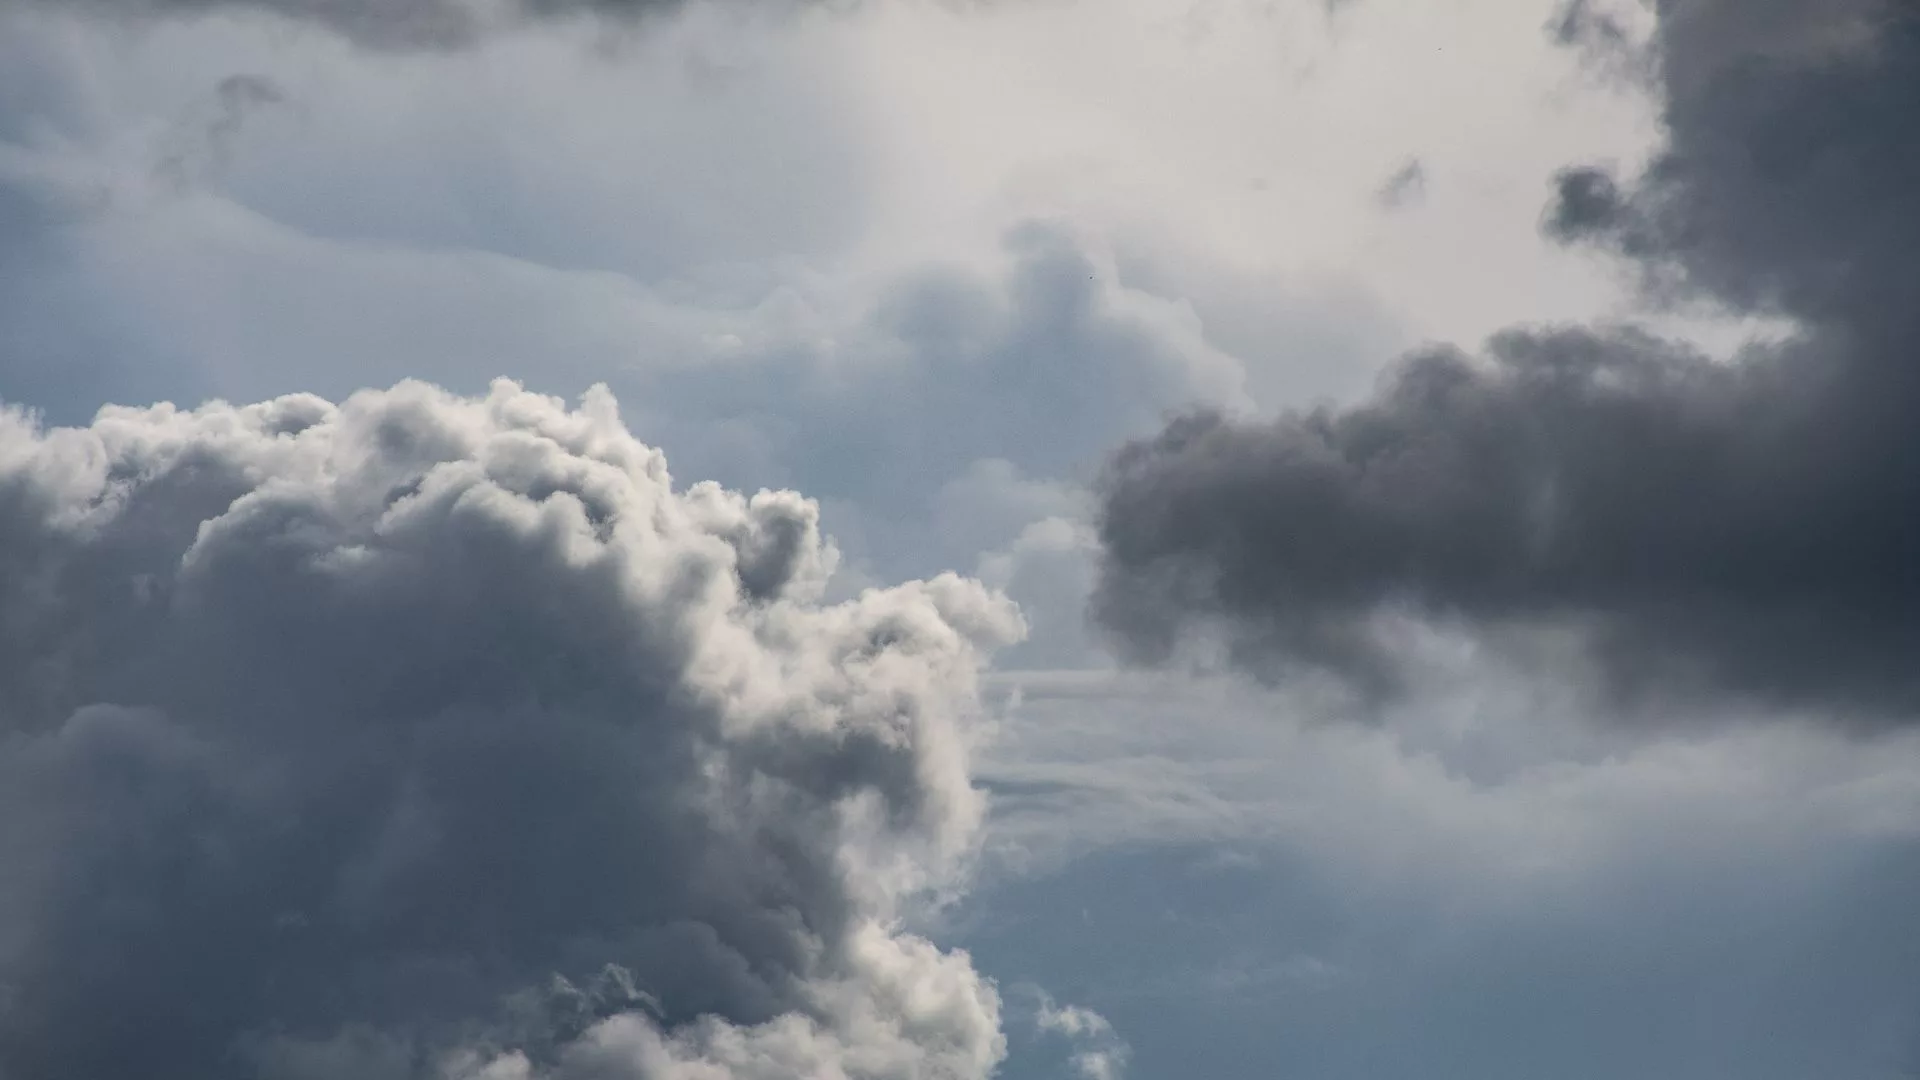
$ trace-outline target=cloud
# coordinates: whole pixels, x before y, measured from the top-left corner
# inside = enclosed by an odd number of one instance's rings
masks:
[[[1085,518],[1078,488],[1113,442],[1152,430],[1169,409],[1238,397],[1243,365],[1207,340],[1182,288],[1143,274],[1139,255],[1125,260],[1068,226],[1039,222],[1009,229],[992,260],[955,258],[859,272],[756,265],[665,281],[565,264],[595,261],[578,253],[548,266],[524,249],[510,255],[430,244],[423,249],[350,236],[355,224],[306,217],[290,228],[224,187],[333,105],[314,86],[243,78],[199,87],[182,106],[154,109],[169,134],[149,155],[135,138],[113,140],[129,161],[60,144],[24,148],[16,160],[46,177],[26,218],[46,249],[0,281],[0,305],[19,308],[0,334],[0,392],[74,422],[106,400],[220,396],[251,399],[299,388],[332,395],[413,375],[471,392],[495,371],[528,371],[539,390],[571,390],[599,378],[617,388],[633,424],[690,472],[744,486],[798,486],[823,500],[854,576],[881,581],[975,567],[987,551],[1014,556],[1005,580],[1033,615],[1036,638],[1009,659],[1050,664],[1084,661],[1085,543],[1020,537],[1029,524],[1052,517]],[[49,204],[98,187],[109,199],[97,212],[62,219]],[[1004,493],[997,474],[975,474],[979,462],[1011,461]],[[341,187],[378,204],[378,180]],[[48,363],[57,351],[92,363]],[[604,205],[577,215],[605,222]]]
[[[1654,303],[1786,318],[1795,329],[1781,341],[1755,341],[1732,363],[1715,362],[1682,344],[1618,327],[1516,328],[1496,335],[1481,356],[1438,347],[1409,355],[1365,402],[1252,423],[1192,415],[1114,457],[1104,490],[1099,618],[1136,659],[1166,660],[1193,631],[1209,631],[1239,665],[1267,674],[1327,670],[1372,693],[1391,696],[1407,678],[1388,631],[1401,614],[1465,627],[1494,644],[1567,629],[1617,705],[1701,700],[1813,708],[1888,719],[1920,715],[1920,582],[1911,561],[1920,536],[1920,392],[1911,252],[1920,246],[1920,154],[1909,134],[1920,99],[1920,19],[1903,7],[1860,0],[1821,5],[1703,1],[1662,8],[1655,36],[1668,144],[1636,181],[1585,167],[1564,172],[1545,227],[1559,238],[1597,244],[1629,260]]]
[[[1654,56],[1636,25],[1647,14],[1646,5],[1600,3],[1595,0],[1566,0],[1553,14],[1547,28],[1556,44],[1577,49],[1593,69],[1631,83],[1644,84],[1656,76]]]
[[[1012,987],[1010,996],[1021,1005],[1011,1012],[1025,1030],[1026,1039],[1049,1052],[1015,1056],[1004,1076],[1061,1079],[1071,1077],[1080,1080],[1123,1080],[1131,1054],[1130,1047],[1103,1014],[1082,1004],[1063,1004],[1037,985],[1022,983]]]
[[[1069,1062],[1075,1074],[1085,1080],[1122,1080],[1129,1052],[1125,1042],[1118,1037],[1109,1021],[1098,1012],[1081,1005],[1059,1005],[1050,997],[1043,994],[1036,1009],[1035,1022],[1040,1031],[1064,1037],[1075,1047]]]
[[[1920,797],[1920,730],[1865,741],[1831,729],[1785,723],[1648,731],[1592,724],[1575,695],[1479,657],[1457,655],[1448,678],[1367,725],[1314,723],[1325,712],[1295,687],[1268,689],[1243,679],[1193,680],[1159,672],[1004,674],[992,681],[1021,695],[975,772],[995,795],[988,868],[953,918],[966,928],[952,937],[1011,988],[1030,980],[1098,1010],[1128,1039],[1131,1075],[1578,1078],[1734,1076],[1786,1080],[1814,1073],[1865,1080],[1911,1066],[1920,1009],[1914,950],[1888,945],[1911,940]]]
[[[528,20],[593,15],[627,19],[670,13],[681,9],[685,0],[408,0],[402,4],[384,0],[83,0],[52,3],[47,0],[4,0],[0,7],[56,7],[95,16],[151,20],[241,13],[267,15],[277,19],[322,26],[360,45],[392,50],[447,49],[468,45],[491,33]]]
[[[200,176],[229,164],[234,140],[239,136],[251,115],[261,110],[288,104],[286,93],[271,79],[257,74],[237,74],[224,77],[215,86],[208,106],[178,128],[160,149],[154,172],[157,179],[182,191],[189,190]]]
[[[332,403],[304,394],[246,406],[105,408],[89,427],[46,429],[11,408],[0,419],[0,861],[0,1075],[335,1078],[985,1077],[1002,1054],[997,993],[967,960],[899,929],[909,901],[954,881],[973,850],[983,802],[968,780],[977,670],[987,650],[1020,636],[1019,615],[995,593],[952,575],[819,603],[833,559],[811,502],[791,493],[673,486],[661,455],[631,438],[604,389],[572,409],[503,381],[472,400],[414,382]]]
[[[1354,48],[1341,47],[1322,19],[1226,5],[1199,39],[1164,33],[1161,3],[1106,5],[871,5],[856,18],[774,19],[730,5],[698,5],[607,58],[584,56],[574,27],[504,35],[458,54],[393,58],[262,18],[213,18],[137,34],[88,18],[12,18],[15,93],[0,129],[51,128],[60,138],[20,141],[19,159],[110,191],[114,204],[80,223],[31,207],[43,249],[0,284],[0,392],[72,423],[105,401],[257,399],[298,389],[331,396],[413,375],[470,393],[503,371],[567,395],[598,379],[615,387],[635,428],[688,472],[745,487],[794,485],[820,499],[853,571],[886,581],[1018,552],[1011,585],[1037,630],[1012,663],[1082,663],[1084,554],[1020,538],[1028,522],[935,521],[926,496],[982,459],[1009,459],[1028,478],[1085,486],[1105,450],[1193,402],[1286,402],[1355,392],[1379,359],[1432,332],[1431,312],[1478,327],[1496,295],[1502,313],[1535,284],[1585,311],[1584,288],[1485,250],[1493,278],[1424,272],[1418,249],[1450,250],[1443,232],[1500,212],[1515,247],[1542,251],[1529,208],[1496,194],[1511,163],[1485,132],[1524,127],[1529,183],[1571,152],[1625,135],[1605,108],[1509,115],[1513,102],[1539,102],[1571,63],[1516,74],[1506,39],[1547,54],[1532,25],[1482,3],[1472,18],[1348,14]],[[152,191],[156,135],[209,129],[219,75],[261,72],[287,104],[246,110],[232,139],[190,147],[190,190]],[[1370,196],[1413,145],[1436,179],[1420,214],[1379,215]],[[1340,101],[1385,101],[1386,126],[1354,132]],[[1434,123],[1487,110],[1497,117],[1429,146]],[[1418,288],[1376,289],[1368,276],[1382,266]],[[1266,43],[1285,29],[1289,47],[1283,78]],[[1488,93],[1490,67],[1531,88]]]
[[[1418,157],[1411,157],[1388,178],[1376,192],[1376,200],[1384,209],[1397,210],[1418,203],[1425,195],[1428,181],[1425,168]]]
[[[648,421],[664,432],[708,422],[714,416],[753,421],[752,433],[766,444],[766,467],[793,467],[794,447],[807,446],[815,474],[808,479],[883,505],[926,499],[925,477],[959,477],[984,459],[1003,459],[1038,476],[1056,477],[1097,462],[1101,451],[1128,432],[1151,430],[1167,411],[1196,401],[1242,401],[1240,363],[1206,342],[1188,305],[1123,284],[1098,244],[1055,222],[1028,222],[1007,231],[996,273],[979,273],[961,265],[935,264],[889,274],[871,294],[778,288],[735,323],[707,363],[635,371],[651,400],[674,402]]]

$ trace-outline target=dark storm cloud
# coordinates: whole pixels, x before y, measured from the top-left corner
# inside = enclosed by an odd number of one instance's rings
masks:
[[[678,11],[686,0],[0,0],[0,7],[75,10],[89,15],[149,19],[247,12],[263,13],[294,21],[324,26],[360,44],[386,49],[432,49],[461,47],[508,22],[593,15],[630,19]]]
[[[1217,631],[1244,664],[1269,672],[1320,667],[1390,692],[1401,673],[1375,616],[1406,610],[1490,634],[1554,625],[1579,629],[1609,688],[1628,697],[1694,691],[1732,698],[1911,717],[1920,703],[1920,277],[1920,13],[1880,3],[1696,0],[1662,4],[1654,43],[1669,143],[1641,178],[1624,181],[1600,169],[1570,168],[1544,221],[1549,234],[1601,246],[1634,261],[1654,301],[1790,317],[1798,332],[1725,365],[1639,333],[1607,329],[1513,330],[1497,336],[1481,357],[1437,349],[1404,359],[1368,401],[1258,423],[1192,416],[1117,455],[1106,480],[1098,617],[1137,658],[1165,659],[1189,629]]]
[[[997,997],[966,960],[894,929],[899,901],[947,874],[968,851],[981,810],[964,757],[979,651],[1019,634],[1006,602],[954,577],[817,604],[829,563],[813,504],[790,493],[733,494],[710,484],[673,491],[660,456],[629,437],[603,391],[574,411],[503,382],[476,401],[414,383],[332,404],[304,395],[246,407],[108,409],[88,428],[41,430],[18,411],[0,417],[0,822],[0,1076],[319,1079],[702,1078],[835,1074],[850,1059],[869,1077],[983,1077],[1000,1055]]]

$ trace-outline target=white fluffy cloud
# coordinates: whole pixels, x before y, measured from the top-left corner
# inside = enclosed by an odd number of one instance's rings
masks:
[[[1064,1037],[1075,1047],[1069,1060],[1074,1073],[1084,1080],[1120,1080],[1123,1076],[1129,1054],[1125,1041],[1119,1039],[1112,1026],[1101,1014],[1084,1006],[1059,1004],[1042,994],[1034,1018],[1038,1030]]]
[[[899,930],[904,901],[950,881],[972,851],[983,802],[968,780],[978,665],[1023,629],[1010,603],[953,576],[818,603],[834,553],[819,537],[815,504],[788,492],[740,495],[706,483],[676,491],[660,454],[630,437],[604,389],[572,409],[503,381],[473,400],[415,382],[333,403],[302,395],[241,407],[107,409],[88,427],[44,430],[16,409],[0,413],[0,659],[10,691],[0,709],[5,876],[0,887],[0,1074],[15,1075],[605,1077],[985,1077],[1002,1054],[997,993],[966,959]]]

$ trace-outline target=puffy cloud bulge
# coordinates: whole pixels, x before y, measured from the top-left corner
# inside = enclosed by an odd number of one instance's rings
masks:
[[[1003,1053],[997,993],[967,960],[900,929],[907,903],[953,880],[973,849],[984,804],[967,777],[981,658],[1024,631],[1010,603],[952,575],[820,603],[835,553],[820,537],[815,504],[792,493],[673,487],[662,456],[629,435],[604,389],[571,408],[503,381],[473,400],[415,382],[330,402],[298,395],[247,406],[105,408],[89,427],[47,429],[12,407],[0,419],[0,862],[0,1075],[333,1078],[985,1077]]]
[[[1654,37],[1626,69],[1650,72],[1662,104],[1665,145],[1636,180],[1593,166],[1566,169],[1543,224],[1551,237],[1612,251],[1658,304],[1787,319],[1792,331],[1719,362],[1678,341],[1606,326],[1519,327],[1497,334],[1480,355],[1439,347],[1407,356],[1368,400],[1255,423],[1192,415],[1114,457],[1105,487],[1100,618],[1134,656],[1165,660],[1193,629],[1213,628],[1240,664],[1265,673],[1325,669],[1373,692],[1392,695],[1409,681],[1382,614],[1411,612],[1499,643],[1549,627],[1572,630],[1579,655],[1617,704],[1756,703],[1867,717],[1913,717],[1920,702],[1920,584],[1911,557],[1920,538],[1920,448],[1912,419],[1920,399],[1911,255],[1920,236],[1920,153],[1910,135],[1920,108],[1920,15],[1898,3],[1679,0],[1658,5]],[[1633,50],[1622,25],[1593,4],[1574,4],[1560,29],[1616,61]]]

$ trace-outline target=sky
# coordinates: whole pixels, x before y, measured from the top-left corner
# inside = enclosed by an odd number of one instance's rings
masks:
[[[1920,1075],[1920,459],[1914,252],[1920,231],[1920,20],[1895,0],[860,0],[0,0],[0,1080],[141,1075],[159,1080],[1539,1080],[1892,1080]]]

